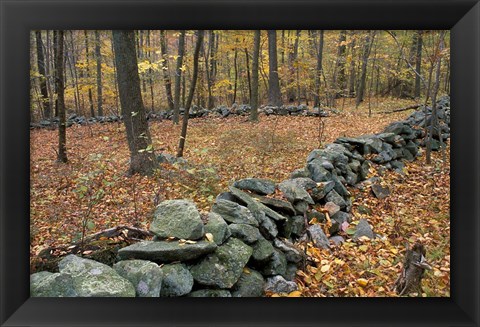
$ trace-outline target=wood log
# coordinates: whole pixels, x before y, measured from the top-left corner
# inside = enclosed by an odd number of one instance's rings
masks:
[[[392,113],[405,111],[414,109],[418,109],[418,108],[423,105],[420,104],[414,104],[416,105],[411,105],[406,107],[390,110],[392,111],[386,111],[376,112],[377,114],[381,114],[385,113],[387,114]]]
[[[426,261],[425,257],[426,251],[424,247],[421,243],[416,243],[411,250],[407,247],[403,267],[400,275],[396,281],[394,289],[399,296],[406,295],[412,292],[417,292],[418,297],[422,295],[421,281],[424,276],[424,271],[432,269],[430,265]]]

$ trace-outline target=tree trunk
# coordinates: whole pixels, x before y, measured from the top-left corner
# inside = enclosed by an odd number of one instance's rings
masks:
[[[314,107],[316,107],[320,106],[320,92],[321,78],[323,69],[322,64],[323,57],[324,37],[324,30],[320,30],[319,37],[318,45],[317,58],[317,62],[315,74],[315,82],[314,103]]]
[[[172,110],[174,109],[174,104],[172,95],[171,82],[168,66],[168,56],[166,38],[165,30],[161,30],[160,33],[160,42],[162,57],[162,70],[165,87],[168,105],[169,109]]]
[[[156,165],[155,157],[150,135],[141,93],[137,59],[135,49],[135,39],[134,32],[130,30],[113,30],[113,40],[115,51],[115,58],[117,70],[117,76],[119,93],[129,149],[130,151],[130,163],[129,174],[139,173],[143,175],[151,174]]]
[[[440,127],[438,123],[437,103],[436,103],[440,82],[441,68],[442,54],[444,43],[443,45],[443,40],[445,31],[441,31],[440,34],[439,47],[438,45],[436,64],[435,81],[433,87],[431,99],[432,99],[432,116],[430,120],[430,125],[428,131],[427,137],[428,137],[426,149],[426,163],[431,165],[431,146],[433,135],[435,132],[438,137],[440,142],[442,142],[442,137]]]
[[[97,84],[97,111],[99,116],[103,116],[103,101],[102,82],[101,53],[101,47],[100,34],[98,30],[95,30],[95,52],[96,62]]]
[[[420,297],[422,294],[421,281],[424,275],[424,271],[432,269],[425,259],[426,251],[423,245],[419,243],[416,243],[411,250],[407,248],[401,274],[396,281],[394,287],[397,294],[401,296],[406,295],[412,292],[416,292]]]
[[[236,103],[237,90],[238,72],[237,61],[238,55],[238,51],[236,47],[235,46],[234,55],[234,88],[232,104]]]
[[[363,100],[364,96],[366,82],[367,70],[368,60],[372,46],[375,36],[376,31],[369,31],[365,38],[365,43],[364,43],[362,59],[361,75],[357,91],[356,104],[357,108]]]
[[[254,35],[254,43],[252,65],[252,74],[251,72],[252,79],[252,83],[250,104],[251,108],[250,115],[250,121],[258,121],[258,103],[259,75],[259,59],[261,31],[259,30],[255,30]]]
[[[346,44],[345,46],[346,38],[346,30],[341,30],[339,36],[337,50],[337,56],[335,70],[333,77],[332,86],[334,89],[334,97],[337,98],[342,95],[346,87],[345,70],[345,64]]]
[[[198,37],[197,35],[197,40],[194,52],[193,65],[193,74],[188,97],[183,118],[182,128],[177,153],[177,157],[183,157],[183,153],[184,149],[187,132],[190,107],[193,99],[198,73],[198,65],[200,50],[201,46],[203,42],[204,32],[202,29],[197,31]]]
[[[355,55],[355,31],[351,31],[351,41],[349,46],[350,52],[350,59],[351,57],[350,64],[349,79],[348,92],[348,96],[350,97],[354,97],[355,93],[355,83],[356,79],[355,66],[355,59],[354,61]]]
[[[269,63],[269,80],[268,101],[269,105],[276,106],[281,106],[282,104],[278,72],[277,52],[276,30],[268,30],[268,41]]]
[[[87,82],[86,82],[88,86],[88,93],[89,105],[91,117],[95,117],[95,115],[93,103],[92,91],[90,81],[89,60],[89,48],[88,33],[86,29],[84,32],[85,39],[86,59],[86,75],[85,77]]]
[[[180,97],[182,70],[183,60],[185,48],[185,31],[181,30],[180,32],[178,46],[178,54],[176,64],[175,84],[174,97],[174,104],[173,123],[178,125],[179,121]]]
[[[295,102],[296,98],[295,93],[295,86],[294,88],[295,80],[295,76],[298,69],[296,66],[297,62],[299,38],[301,30],[296,31],[295,39],[294,43],[292,47],[289,46],[288,61],[288,67],[289,77],[287,91],[287,102],[291,103]]]
[[[216,39],[216,35],[213,30],[208,31],[209,37],[209,42],[208,49],[209,47],[208,56],[208,60],[206,60],[207,66],[206,72],[207,72],[208,99],[207,106],[208,109],[214,109],[214,98],[212,89],[215,82],[216,74],[216,51],[217,51],[215,39]]]
[[[419,98],[421,95],[421,81],[420,77],[421,73],[421,67],[423,39],[423,31],[419,30],[417,32],[416,57],[415,55],[415,69],[417,73],[415,76],[415,80],[414,93],[415,98]]]
[[[48,93],[47,84],[47,79],[45,66],[45,62],[43,50],[43,44],[42,40],[41,31],[35,31],[37,58],[38,71],[41,76],[40,79],[40,88],[42,97],[41,101],[43,114],[46,119],[50,119],[52,114],[50,104]]]
[[[59,145],[57,159],[58,162],[66,163],[68,161],[67,157],[66,144],[66,117],[64,95],[64,34],[63,30],[58,30],[55,35],[57,39],[55,43],[57,47],[56,54],[56,81],[57,103],[57,108],[59,120]]]

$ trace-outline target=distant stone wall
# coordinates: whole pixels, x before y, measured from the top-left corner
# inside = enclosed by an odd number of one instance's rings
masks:
[[[193,203],[186,200],[167,200],[157,206],[150,229],[156,235],[152,241],[142,241],[120,249],[118,253],[118,262],[111,267],[91,260],[69,255],[59,262],[59,273],[42,272],[31,275],[31,296],[126,296],[130,297],[187,296],[216,297],[256,297],[264,295],[265,291],[289,293],[297,289],[294,279],[296,271],[305,264],[305,254],[293,244],[300,239],[312,241],[316,246],[327,249],[344,241],[343,237],[336,234],[347,224],[351,222],[351,205],[350,194],[346,186],[352,186],[366,179],[371,164],[381,164],[391,169],[402,170],[404,160],[411,161],[416,158],[420,146],[425,145],[423,124],[431,118],[431,108],[412,113],[406,120],[390,124],[383,133],[352,138],[342,137],[320,149],[313,150],[308,156],[306,166],[293,172],[290,178],[279,183],[267,179],[249,178],[233,182],[228,191],[218,195],[209,214],[201,214]],[[438,100],[439,131],[434,131],[433,151],[439,149],[441,140],[446,141],[450,134],[450,105],[448,96]],[[375,234],[366,220],[361,220],[358,224],[353,239],[363,236],[374,238]],[[328,239],[319,224],[308,225],[312,219],[323,223],[329,215],[331,223]]]

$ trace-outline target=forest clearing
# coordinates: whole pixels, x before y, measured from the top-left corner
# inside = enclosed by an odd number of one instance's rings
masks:
[[[448,33],[437,31],[326,31],[299,31],[277,31],[278,49],[270,31],[216,31],[188,31],[144,31],[111,37],[111,31],[55,31],[55,35],[38,31],[32,38],[32,68],[49,57],[51,70],[63,78],[38,78],[49,74],[46,70],[32,72],[32,116],[30,138],[30,263],[35,296],[46,296],[65,270],[79,269],[70,254],[97,260],[81,263],[87,267],[112,266],[118,274],[133,284],[136,296],[169,296],[378,297],[403,296],[450,297],[450,105],[449,94]],[[401,276],[408,281],[408,256],[416,243],[424,247],[417,283],[422,292],[401,285]],[[165,248],[153,250],[155,259],[148,260],[137,244],[179,247],[175,251],[192,251],[175,260]],[[210,281],[209,260],[225,266],[227,279]],[[83,296],[66,284],[56,294]],[[122,42],[135,57],[118,55]],[[178,216],[180,227],[161,220]],[[194,215],[200,224],[187,233]],[[272,50],[280,59],[273,71]],[[234,253],[239,259],[234,263],[224,258]],[[84,296],[131,296],[123,293]],[[208,225],[217,218],[221,227]],[[145,291],[138,281],[150,283]],[[106,258],[95,256],[105,250]],[[122,65],[129,67],[122,77]],[[171,293],[162,295],[161,287]],[[366,234],[357,234],[366,227]]]

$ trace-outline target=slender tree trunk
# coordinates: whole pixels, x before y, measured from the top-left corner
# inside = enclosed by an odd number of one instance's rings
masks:
[[[441,130],[438,123],[437,102],[437,98],[440,82],[441,71],[442,53],[444,45],[443,41],[445,33],[445,31],[440,31],[440,37],[439,44],[437,54],[436,65],[435,80],[432,91],[432,113],[431,120],[429,128],[427,144],[426,149],[426,163],[431,165],[431,146],[433,135],[435,132],[439,138],[439,142],[443,143]]]
[[[204,32],[203,30],[197,30],[197,40],[194,52],[193,65],[193,74],[191,83],[188,97],[183,118],[181,134],[178,147],[177,157],[183,157],[183,154],[187,133],[189,114],[190,107],[193,99],[194,94],[197,81],[198,71],[198,65],[200,50],[201,46],[203,42]]]
[[[90,81],[89,60],[89,48],[88,33],[86,29],[84,32],[85,39],[86,59],[86,75],[85,77],[87,81],[88,89],[88,94],[90,113],[91,117],[95,117],[95,113],[93,103],[93,99],[91,86]]]
[[[216,45],[216,35],[213,30],[208,31],[209,39],[209,43],[208,60],[206,60],[207,66],[206,72],[207,72],[208,99],[207,106],[208,109],[213,109],[215,104],[214,105],[215,100],[214,98],[212,89],[215,82],[216,74],[216,54],[217,50]]]
[[[114,76],[115,94],[116,112],[117,116],[120,116],[121,108],[121,103],[120,105],[118,86],[117,73],[115,55],[115,50],[113,41],[113,37],[112,36],[111,48],[113,56],[113,68]]]
[[[101,58],[101,47],[100,34],[98,30],[95,30],[95,50],[96,62],[97,84],[97,111],[99,116],[103,116],[103,97],[102,76],[102,70],[101,65],[102,61]]]
[[[287,99],[290,104],[291,103],[295,102],[295,88],[294,86],[295,82],[296,68],[298,52],[298,44],[301,30],[297,30],[296,33],[294,43],[293,45],[289,46],[288,61],[288,76]]]
[[[150,94],[151,102],[151,111],[154,111],[154,87],[153,76],[153,72],[151,68],[150,67],[148,71],[149,77]],[[147,30],[147,46],[148,48],[147,55],[150,62],[154,61],[151,50],[151,34],[150,30]]]
[[[258,121],[258,105],[259,75],[259,58],[260,46],[261,30],[255,30],[254,35],[253,60],[252,58],[252,84],[250,104],[251,108],[250,115],[250,121]]]
[[[423,31],[419,30],[418,29],[417,34],[416,54],[415,59],[415,69],[417,73],[415,76],[415,80],[414,93],[415,98],[419,98],[421,95],[421,81],[420,77],[421,73],[422,49],[423,43]]]
[[[277,52],[276,30],[268,30],[268,41],[269,63],[269,84],[268,97],[269,105],[276,106],[281,106],[282,104],[278,72]]]
[[[357,108],[363,100],[364,96],[365,88],[366,84],[367,70],[368,60],[371,50],[372,46],[375,36],[375,31],[369,31],[365,38],[365,43],[364,43],[362,59],[361,75],[357,91],[356,104]]]
[[[232,103],[234,104],[236,102],[237,90],[238,72],[237,60],[238,56],[238,52],[237,48],[235,48],[234,53],[234,87],[233,98]]]
[[[46,77],[46,82],[47,90],[49,95],[48,100],[49,98],[49,105],[51,112],[49,117],[51,120],[54,108],[54,104],[55,90],[54,90],[56,82],[55,81],[55,63],[54,65],[55,58],[52,58],[51,51],[52,46],[51,43],[50,31],[48,29],[46,32],[46,43],[47,45],[45,49],[45,55],[46,63],[45,61]]]
[[[135,36],[133,31],[129,30],[113,30],[113,43],[114,43],[118,85],[121,104],[128,144],[130,152],[130,163],[129,174],[139,173],[145,175],[151,174],[156,166],[155,156],[152,144],[147,121],[145,115],[145,109],[143,104],[138,71],[138,66],[135,48]]]
[[[335,88],[334,93],[334,97],[336,98],[343,94],[346,87],[345,69],[345,65],[346,57],[345,59],[346,49],[346,44],[345,46],[346,38],[346,30],[341,30],[339,35],[337,51],[337,56],[334,75],[333,76],[332,87]]]
[[[349,79],[348,92],[348,96],[350,97],[354,97],[355,93],[355,83],[356,79],[355,66],[355,59],[354,61],[355,55],[355,42],[356,44],[355,37],[355,31],[351,31],[351,41],[349,46],[350,52],[350,59],[351,57],[350,64]]]
[[[169,109],[172,110],[174,109],[174,104],[172,95],[171,82],[168,65],[168,55],[166,39],[166,34],[165,30],[161,30],[160,33],[160,42],[162,57],[162,68],[163,76],[165,87],[167,99]]]
[[[50,105],[50,101],[48,93],[47,84],[47,79],[45,66],[45,62],[43,50],[43,43],[41,33],[42,32],[37,30],[35,33],[36,42],[37,58],[37,62],[39,74],[41,75],[40,80],[41,102],[42,106],[41,107],[43,114],[45,118],[50,119],[52,114]]]
[[[78,74],[76,66],[77,60],[77,55],[73,38],[73,31],[70,31],[69,36],[70,34],[70,41],[72,57],[72,64],[71,62],[73,72],[75,88],[75,94],[78,101],[77,114],[80,114],[81,110],[80,109],[80,94],[79,85]]]
[[[181,81],[182,75],[182,70],[183,60],[185,48],[185,30],[181,30],[179,35],[178,48],[178,52],[176,64],[175,84],[174,97],[174,104],[173,123],[178,125],[179,120],[180,98]],[[185,88],[185,82],[183,87]]]
[[[246,47],[244,50],[245,54],[246,64],[247,77],[248,95],[248,99],[251,99],[251,78],[250,67],[250,63],[248,50]]]
[[[64,34],[63,30],[59,30],[55,34],[57,39],[55,43],[57,47],[56,54],[56,80],[57,102],[57,106],[59,121],[59,126],[58,130],[59,134],[59,145],[57,159],[58,162],[66,163],[68,161],[67,157],[66,144],[66,117],[64,95]]]
[[[317,57],[317,62],[315,74],[315,82],[314,103],[314,107],[316,107],[320,106],[320,94],[321,78],[323,69],[322,64],[323,57],[324,37],[324,30],[320,30],[319,33],[319,37],[317,54],[316,59]]]

